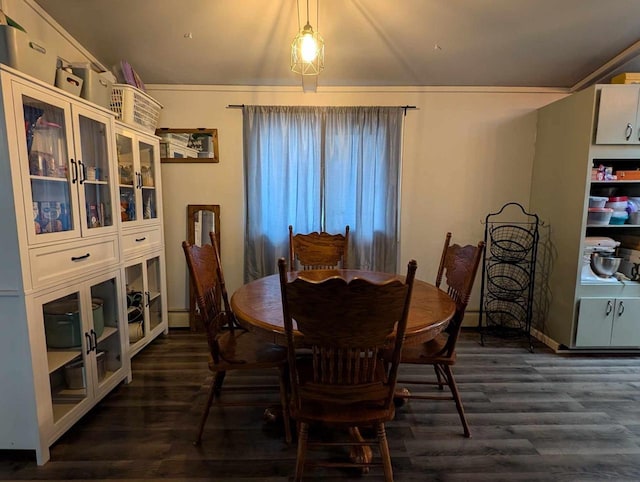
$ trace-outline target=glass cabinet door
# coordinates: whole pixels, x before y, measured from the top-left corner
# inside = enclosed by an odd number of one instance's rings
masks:
[[[141,141],[138,144],[140,164],[140,172],[142,196],[143,218],[145,220],[157,218],[155,158],[154,146]]]
[[[24,174],[23,180],[26,220],[29,227],[28,240],[30,244],[115,232],[117,225],[114,221],[114,209],[115,197],[110,186],[111,130],[111,117],[75,104],[64,98],[17,83],[13,87],[14,100],[21,106],[15,110],[20,164]]]
[[[132,138],[117,133],[116,138],[118,165],[119,188],[120,204],[120,215],[122,223],[127,223],[135,221],[137,217],[136,194],[136,190],[138,183],[136,172],[134,169],[134,159],[133,142]]]
[[[24,169],[28,171],[28,175],[31,198],[27,212],[33,213],[33,224],[29,232],[29,240],[34,243],[52,233],[79,231],[78,218],[72,214],[76,211],[75,184],[78,180],[77,162],[69,155],[69,143],[71,136],[69,129],[69,108],[44,101],[23,93],[20,97],[22,102],[21,123],[24,127],[25,136],[23,141],[28,162],[24,164]]]
[[[147,290],[145,294],[146,298],[146,305],[148,313],[150,331],[153,330],[162,323],[163,319],[162,298],[163,295],[161,285],[161,275],[160,256],[147,259],[146,264]]]
[[[121,337],[122,335],[119,327],[120,313],[118,301],[118,284],[115,276],[91,285],[90,290],[92,309],[92,326],[90,334],[93,339],[93,345],[96,369],[96,378],[99,385],[104,383],[119,370],[123,365]]]
[[[82,323],[83,316],[80,292],[74,292],[42,304],[42,312],[46,342],[47,356],[53,413],[53,422],[55,423],[89,396],[87,380],[87,358],[91,352],[92,342]]]
[[[163,261],[160,256],[153,256],[145,259],[141,259],[125,268],[126,290],[127,302],[129,347],[136,349],[142,345],[137,343],[144,338],[153,335],[153,331],[163,323],[166,310],[163,303],[162,263]]]
[[[158,144],[148,140],[143,136],[123,128],[116,136],[119,176],[120,213],[122,222],[126,225],[140,224],[159,219],[158,205],[160,201],[158,197],[159,161]]]
[[[132,346],[144,338],[146,331],[145,322],[145,303],[146,305],[145,293],[146,289],[144,280],[143,267],[142,263],[137,263],[130,266],[126,267],[125,272],[126,292],[127,304],[128,332],[129,346]]]
[[[105,227],[115,226],[113,213],[112,194],[110,186],[109,153],[109,132],[106,123],[80,113],[78,117],[78,127],[80,134],[80,153],[77,160],[81,203],[84,216],[82,216],[83,227],[89,230]]]
[[[53,411],[53,422],[57,423],[66,414],[86,400],[93,399],[102,385],[123,368],[124,364],[122,354],[122,335],[119,322],[121,312],[118,301],[119,285],[119,276],[115,274],[106,274],[98,278],[81,284],[75,289],[59,291],[42,299],[41,310],[44,328],[50,388]]]

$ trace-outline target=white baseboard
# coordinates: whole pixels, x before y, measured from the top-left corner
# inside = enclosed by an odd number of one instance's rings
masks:
[[[189,320],[189,311],[185,310],[177,310],[171,311],[171,309],[168,313],[168,322],[169,328],[189,328],[190,325]]]

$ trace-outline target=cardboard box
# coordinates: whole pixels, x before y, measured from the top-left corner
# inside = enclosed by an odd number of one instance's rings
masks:
[[[631,84],[640,83],[640,73],[622,73],[612,78],[611,81],[612,84]]]
[[[620,171],[616,171],[617,180],[640,180],[640,170],[622,170]]]
[[[620,241],[620,245],[621,249],[625,248],[633,250],[640,250],[640,236],[632,235],[617,235],[616,238],[617,241]]]
[[[640,281],[640,250],[629,249],[625,248],[618,248],[618,254],[622,259],[620,264],[619,271],[633,281]]]

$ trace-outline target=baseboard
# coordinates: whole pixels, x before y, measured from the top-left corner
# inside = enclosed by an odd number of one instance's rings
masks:
[[[168,315],[168,322],[169,328],[187,328],[190,326],[189,319],[189,310],[169,310]]]
[[[532,327],[530,330],[533,337],[544,344],[556,353],[558,353],[560,349],[561,345],[557,342],[543,333],[536,329]]]

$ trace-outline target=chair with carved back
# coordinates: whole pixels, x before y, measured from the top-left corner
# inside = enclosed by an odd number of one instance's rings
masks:
[[[471,245],[461,246],[457,244],[451,245],[451,232],[447,233],[436,279],[436,286],[440,287],[444,277],[446,284],[446,290],[456,304],[456,310],[454,315],[446,329],[434,339],[420,345],[408,345],[404,347],[401,359],[402,364],[430,365],[434,367],[437,381],[429,381],[414,379],[405,379],[401,376],[398,383],[413,385],[436,385],[442,390],[446,383],[452,395],[435,395],[427,393],[404,392],[401,397],[411,399],[446,400],[454,400],[463,428],[465,437],[471,437],[463,406],[453,373],[452,368],[456,361],[456,345],[484,246],[484,242],[480,241],[477,245]]]
[[[234,370],[278,369],[280,402],[282,407],[285,437],[288,444],[291,440],[287,389],[288,384],[287,353],[284,347],[264,342],[239,325],[230,307],[223,276],[215,236],[211,236],[212,245],[194,246],[185,241],[182,244],[190,274],[196,294],[196,302],[204,325],[210,352],[208,366],[213,375],[207,399],[194,444],[200,445],[206,421],[212,404],[236,406],[241,405],[262,406],[264,401],[246,399],[242,400],[224,401],[222,395],[222,387],[226,372]],[[216,300],[222,297],[223,311]],[[262,387],[250,387],[249,392]]]
[[[298,422],[298,444],[295,480],[301,481],[308,447],[337,444],[334,442],[309,442],[309,424],[316,424],[347,428],[371,426],[375,428],[377,438],[345,441],[344,446],[378,445],[382,463],[363,462],[327,462],[323,460],[310,460],[306,465],[365,467],[382,465],[386,481],[393,481],[393,475],[390,454],[386,437],[385,422],[393,419],[395,410],[393,399],[416,267],[416,261],[409,261],[405,280],[397,278],[381,283],[374,283],[361,278],[345,279],[328,272],[326,276],[310,278],[303,272],[287,272],[285,259],[281,258],[278,262],[282,297],[285,331],[287,339],[291,386],[290,416]],[[301,344],[311,352],[309,356],[299,357],[297,349]],[[394,354],[386,364],[382,356],[386,348]],[[294,339],[294,319],[297,329]]]
[[[348,224],[345,229],[345,234],[332,234],[325,232],[314,232],[306,234],[293,234],[293,227],[289,224],[289,266],[291,270],[324,269],[340,268],[347,269],[349,238],[349,233],[350,229]]]

